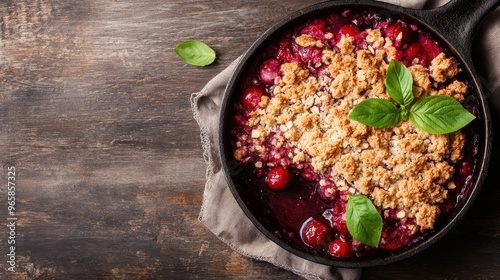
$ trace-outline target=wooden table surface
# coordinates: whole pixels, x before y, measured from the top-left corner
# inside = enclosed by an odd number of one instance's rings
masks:
[[[187,0],[5,0],[0,2],[0,179],[0,251],[0,279],[301,279],[296,275],[266,263],[248,259],[233,251],[208,231],[198,220],[205,180],[205,169],[198,128],[190,110],[190,96],[247,49],[255,39],[274,23],[289,13],[320,1],[309,0],[279,1]],[[448,236],[419,255],[391,265],[364,269],[362,279],[499,279],[500,274],[500,190],[491,175],[478,200],[466,217]],[[185,65],[173,52],[173,46],[186,39],[199,39],[211,45],[218,54],[217,62],[207,68]],[[10,166],[15,168],[15,214],[15,233],[9,230],[7,186]],[[11,239],[15,240],[16,272],[8,272],[10,248]],[[493,170],[498,167],[498,149],[495,149]]]

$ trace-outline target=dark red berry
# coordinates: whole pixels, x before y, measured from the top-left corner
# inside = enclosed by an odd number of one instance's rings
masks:
[[[335,238],[330,244],[328,250],[330,255],[334,256],[335,257],[341,257],[343,258],[352,256],[353,252],[352,245],[351,243],[340,238]]]
[[[307,34],[311,36],[316,39],[320,39],[324,38],[324,30],[327,25],[327,21],[326,21],[322,19],[316,19],[305,27],[301,32],[303,34]]]
[[[277,59],[283,62],[289,62],[296,61],[297,59],[297,55],[294,50],[294,48],[292,45],[291,41],[287,40],[283,40],[285,41],[280,42],[278,50],[276,56]],[[262,80],[262,75],[261,78]]]
[[[240,100],[243,107],[247,109],[252,110],[258,107],[260,102],[262,98],[265,94],[264,90],[257,86],[251,86],[246,89],[242,95]]]
[[[400,22],[394,22],[396,23],[389,24],[384,30],[386,37],[390,38],[393,42],[398,42],[396,41],[404,42],[408,42],[411,38],[411,31],[408,26],[404,25]]]
[[[338,33],[340,38],[342,35],[346,37],[353,37],[359,34],[360,32],[359,28],[356,25],[352,24],[347,24],[345,25],[344,25],[339,29]]]
[[[301,231],[302,240],[308,245],[314,248],[322,248],[328,245],[330,238],[330,228],[324,223],[315,219],[309,219],[303,224]]]
[[[420,59],[423,54],[423,51],[421,46],[417,43],[411,43],[406,52],[407,58],[408,58],[412,60],[415,58],[419,58]]]
[[[278,60],[274,59],[269,59],[264,62],[260,68],[260,76],[261,80],[267,83],[274,83],[275,78],[279,75],[281,64]]]
[[[268,173],[265,180],[267,185],[272,189],[278,191],[280,191],[286,189],[290,184],[292,180],[292,175],[290,171],[284,167],[280,166],[275,167],[268,171]]]
[[[443,51],[442,50],[441,48],[435,40],[433,40],[422,33],[419,33],[418,39],[419,43],[425,51],[426,60],[427,60],[425,64],[421,62],[421,64],[425,66],[430,65],[430,62]]]

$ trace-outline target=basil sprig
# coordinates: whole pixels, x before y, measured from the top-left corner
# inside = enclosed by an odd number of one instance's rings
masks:
[[[351,234],[353,238],[361,243],[371,246],[378,247],[381,236],[383,224],[382,217],[369,198],[363,195],[348,195],[348,202],[346,208],[346,222],[349,233]]]
[[[214,50],[204,43],[200,41],[196,40],[189,40],[183,42],[179,44],[174,48],[174,52],[185,62],[188,64],[198,66],[205,66],[213,63],[216,58],[216,54]]]
[[[355,106],[348,117],[363,124],[379,128],[391,127],[397,124],[402,120],[406,120],[410,119],[417,128],[431,134],[445,134],[457,131],[471,122],[475,117],[462,106],[458,101],[451,97],[442,95],[426,97],[417,100],[410,109],[406,108],[414,101],[414,95],[412,91],[413,83],[413,79],[409,70],[400,61],[392,60],[389,65],[385,82],[386,90],[389,95],[399,106],[394,105],[393,103],[385,99],[375,98],[366,99]]]

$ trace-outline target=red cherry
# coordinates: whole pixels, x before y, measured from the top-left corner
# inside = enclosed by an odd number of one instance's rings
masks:
[[[335,257],[350,257],[353,253],[352,245],[351,243],[340,238],[335,238],[330,244],[328,250],[330,255],[334,256]]]
[[[411,43],[406,51],[406,58],[405,60],[407,65],[411,65],[414,59],[416,58],[418,59],[418,63],[421,63],[425,57],[423,50],[420,44],[418,43]]]
[[[426,67],[428,63],[429,65],[431,61],[442,52],[441,48],[435,40],[433,40],[426,35],[422,33],[419,33],[418,40],[419,43],[425,51],[425,54],[427,61],[426,65],[422,64]]]
[[[286,189],[290,184],[292,180],[292,175],[290,171],[284,167],[280,166],[275,167],[268,171],[268,173],[265,180],[267,185],[272,189],[278,191],[280,191]]]
[[[330,237],[330,230],[328,226],[321,222],[315,219],[310,218],[306,221],[302,227],[301,232],[302,240],[308,245],[314,248],[320,248],[324,247],[328,244]]]
[[[246,89],[241,97],[240,101],[243,107],[247,109],[252,110],[258,107],[261,100],[261,99],[265,94],[264,90],[257,86],[251,86]]]
[[[347,24],[345,25],[344,25],[339,29],[338,33],[340,38],[342,35],[348,37],[353,37],[359,34],[360,32],[359,28],[356,25],[352,24]]]
[[[260,68],[260,76],[261,80],[267,83],[274,83],[275,78],[279,75],[281,64],[278,60],[274,59],[269,59],[264,62]]]
[[[284,62],[289,62],[296,61],[297,59],[297,55],[294,50],[294,48],[292,45],[291,41],[287,40],[283,40],[279,45],[278,52],[277,50],[276,58]],[[261,78],[262,80],[262,75]]]
[[[310,35],[314,38],[316,39],[320,39],[324,38],[324,30],[328,23],[325,20],[321,19],[317,19],[307,25],[306,27],[302,29],[301,33]]]
[[[407,52],[407,56],[413,58],[414,58],[418,57],[422,55],[422,47],[417,43],[412,43],[408,48]]]
[[[390,24],[384,29],[387,38],[388,37],[389,38],[394,42],[398,41],[398,37],[401,42],[407,42],[411,37],[411,32],[408,26],[404,25],[401,22],[397,22]]]

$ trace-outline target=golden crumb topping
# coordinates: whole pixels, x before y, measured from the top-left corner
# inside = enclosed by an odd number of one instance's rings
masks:
[[[435,81],[441,82],[445,82],[448,78],[452,78],[460,72],[460,70],[455,62],[448,58],[443,52],[436,57],[432,60],[430,68],[431,74]]]
[[[321,48],[325,45],[323,43],[321,40],[317,40],[312,37],[312,36],[305,34],[303,34],[295,39],[295,42],[299,45],[303,47],[307,47],[314,46]]]
[[[364,99],[375,97],[391,100],[385,90],[384,81],[389,59],[395,54],[390,39],[384,39],[378,30],[368,30],[366,49],[355,50],[352,39],[344,36],[337,45],[338,51],[324,49],[322,57],[323,70],[314,76],[297,62],[281,64],[281,75],[276,79],[272,97],[262,100],[259,108],[250,113],[249,124],[252,128],[251,138],[257,148],[261,148],[263,155],[267,152],[262,144],[268,137],[276,147],[287,146],[291,152],[287,156],[296,164],[310,164],[317,174],[334,182],[340,191],[365,194],[380,208],[398,210],[398,217],[414,218],[418,226],[424,229],[432,229],[439,213],[438,204],[447,198],[448,190],[456,187],[451,181],[454,171],[453,164],[462,158],[465,137],[459,132],[446,135],[432,135],[419,130],[409,121],[404,121],[392,128],[376,129],[348,119],[348,115],[354,106]],[[430,68],[419,65],[409,67],[414,80],[414,92],[417,97],[440,94],[451,96],[462,102],[468,86],[456,80],[440,90],[435,90],[431,81],[442,82],[452,78],[460,72],[455,62],[442,53],[432,61]],[[323,47],[322,43],[308,35],[302,35],[296,38],[296,43],[304,47]],[[236,149],[235,158],[241,159],[241,151]]]

